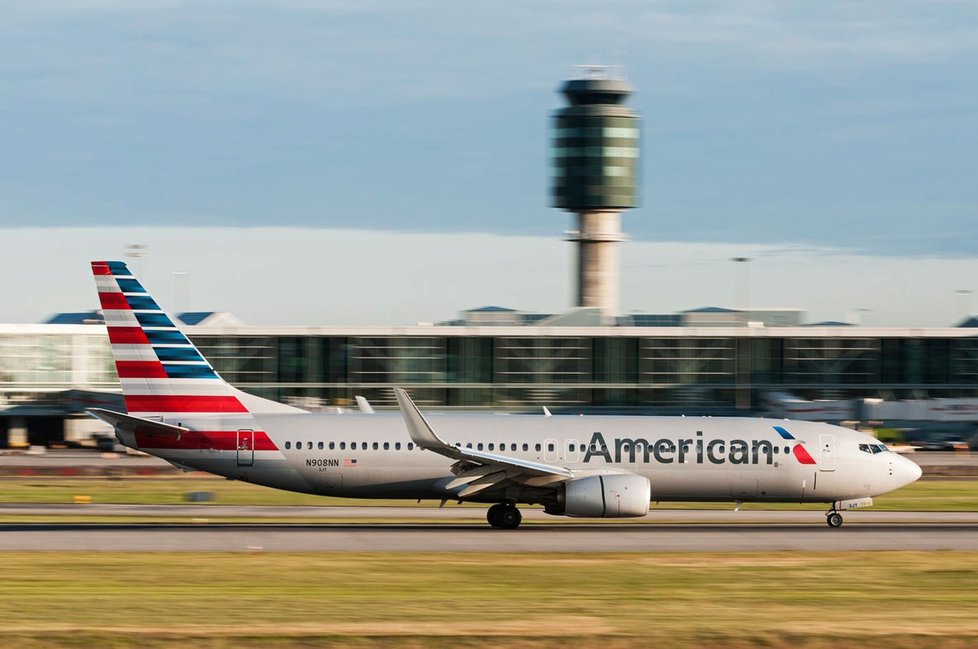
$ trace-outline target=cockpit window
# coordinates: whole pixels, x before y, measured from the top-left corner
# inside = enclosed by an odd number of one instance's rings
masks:
[[[888,451],[887,447],[883,444],[859,444],[859,450],[871,454],[875,454],[884,452]]]

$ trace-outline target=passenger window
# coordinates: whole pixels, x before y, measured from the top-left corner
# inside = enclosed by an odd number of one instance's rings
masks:
[[[350,446],[351,450],[356,450],[357,448],[357,444],[356,442],[352,442]]]
[[[334,450],[335,448],[335,442],[331,441],[330,443],[329,441],[329,448],[330,450]]]
[[[390,448],[390,443],[388,442],[384,442],[383,446],[384,450],[389,450]]]
[[[308,450],[312,450],[313,446],[313,442],[312,441],[308,441],[310,442],[307,442],[307,448]]]
[[[784,449],[784,453],[787,454],[790,452],[789,446],[785,446]]]
[[[477,450],[481,451],[482,449],[483,451],[483,442],[482,444],[481,442],[477,444]]]
[[[494,449],[494,443],[489,443],[488,445],[488,449],[489,451],[493,451]]]
[[[780,452],[781,447],[776,447],[776,445],[773,449],[774,454],[779,454]]]
[[[318,443],[318,448],[319,450],[323,450],[324,448],[324,442],[320,441]]]
[[[373,450],[379,450],[379,444],[378,442],[374,442],[372,445]]]
[[[340,444],[340,448],[341,450],[345,450],[346,448],[346,442],[341,442]]]
[[[471,449],[472,447],[472,443],[470,442],[468,443],[466,443],[466,448]]]
[[[285,448],[288,450],[291,449],[291,442],[289,441],[288,440],[285,444]]]
[[[513,452],[517,451],[517,445],[516,443],[512,443],[511,446],[511,451]]]
[[[541,451],[541,443],[540,445],[539,443],[535,445],[535,449],[537,452]]]
[[[549,452],[553,452],[554,450],[554,445],[552,444],[548,444],[548,450]]]
[[[413,450],[413,446],[414,447],[412,442],[408,442],[407,445],[407,449],[409,450]]]
[[[571,452],[571,453],[575,452],[575,445],[573,444],[569,444],[568,447],[569,452]]]
[[[522,445],[522,449],[525,453],[526,452],[529,450],[529,446],[527,443],[523,443]]]
[[[401,444],[400,442],[396,442],[395,445],[395,450],[400,450],[401,448]]]

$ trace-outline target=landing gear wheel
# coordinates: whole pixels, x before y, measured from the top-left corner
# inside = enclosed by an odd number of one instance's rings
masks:
[[[522,516],[518,509],[514,506],[507,504],[500,503],[490,507],[487,512],[487,521],[493,528],[506,529],[514,529],[518,528],[522,520]]]
[[[501,504],[495,504],[488,509],[486,517],[490,526],[494,528],[501,528],[501,512],[505,509],[505,505]]]
[[[832,512],[827,515],[826,520],[829,527],[833,528],[837,528],[841,527],[843,523],[843,519],[842,515],[836,512]]]
[[[516,507],[510,506],[506,506],[501,512],[499,516],[500,527],[503,529],[515,529],[520,526],[522,519],[522,515]]]

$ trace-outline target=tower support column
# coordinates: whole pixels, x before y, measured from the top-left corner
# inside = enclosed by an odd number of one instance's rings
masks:
[[[576,301],[578,306],[600,308],[604,317],[613,318],[618,314],[619,290],[619,254],[617,244],[625,239],[621,231],[621,210],[591,210],[577,212],[578,230],[570,234],[569,240],[577,243],[578,260]]]

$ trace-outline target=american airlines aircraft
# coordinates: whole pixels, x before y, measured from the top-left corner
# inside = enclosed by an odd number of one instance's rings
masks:
[[[250,395],[225,382],[121,261],[91,262],[128,413],[93,408],[88,412],[113,426],[120,443],[162,458],[181,468],[206,471],[232,479],[298,492],[354,498],[439,499],[488,503],[487,521],[493,528],[518,528],[522,518],[516,504],[540,504],[551,515],[612,518],[645,516],[652,501],[819,502],[830,505],[825,519],[830,527],[842,526],[841,511],[872,504],[872,497],[904,486],[920,478],[921,468],[863,433],[821,423],[751,418],[442,414],[422,415],[404,389],[395,388],[400,414],[317,414]]]

